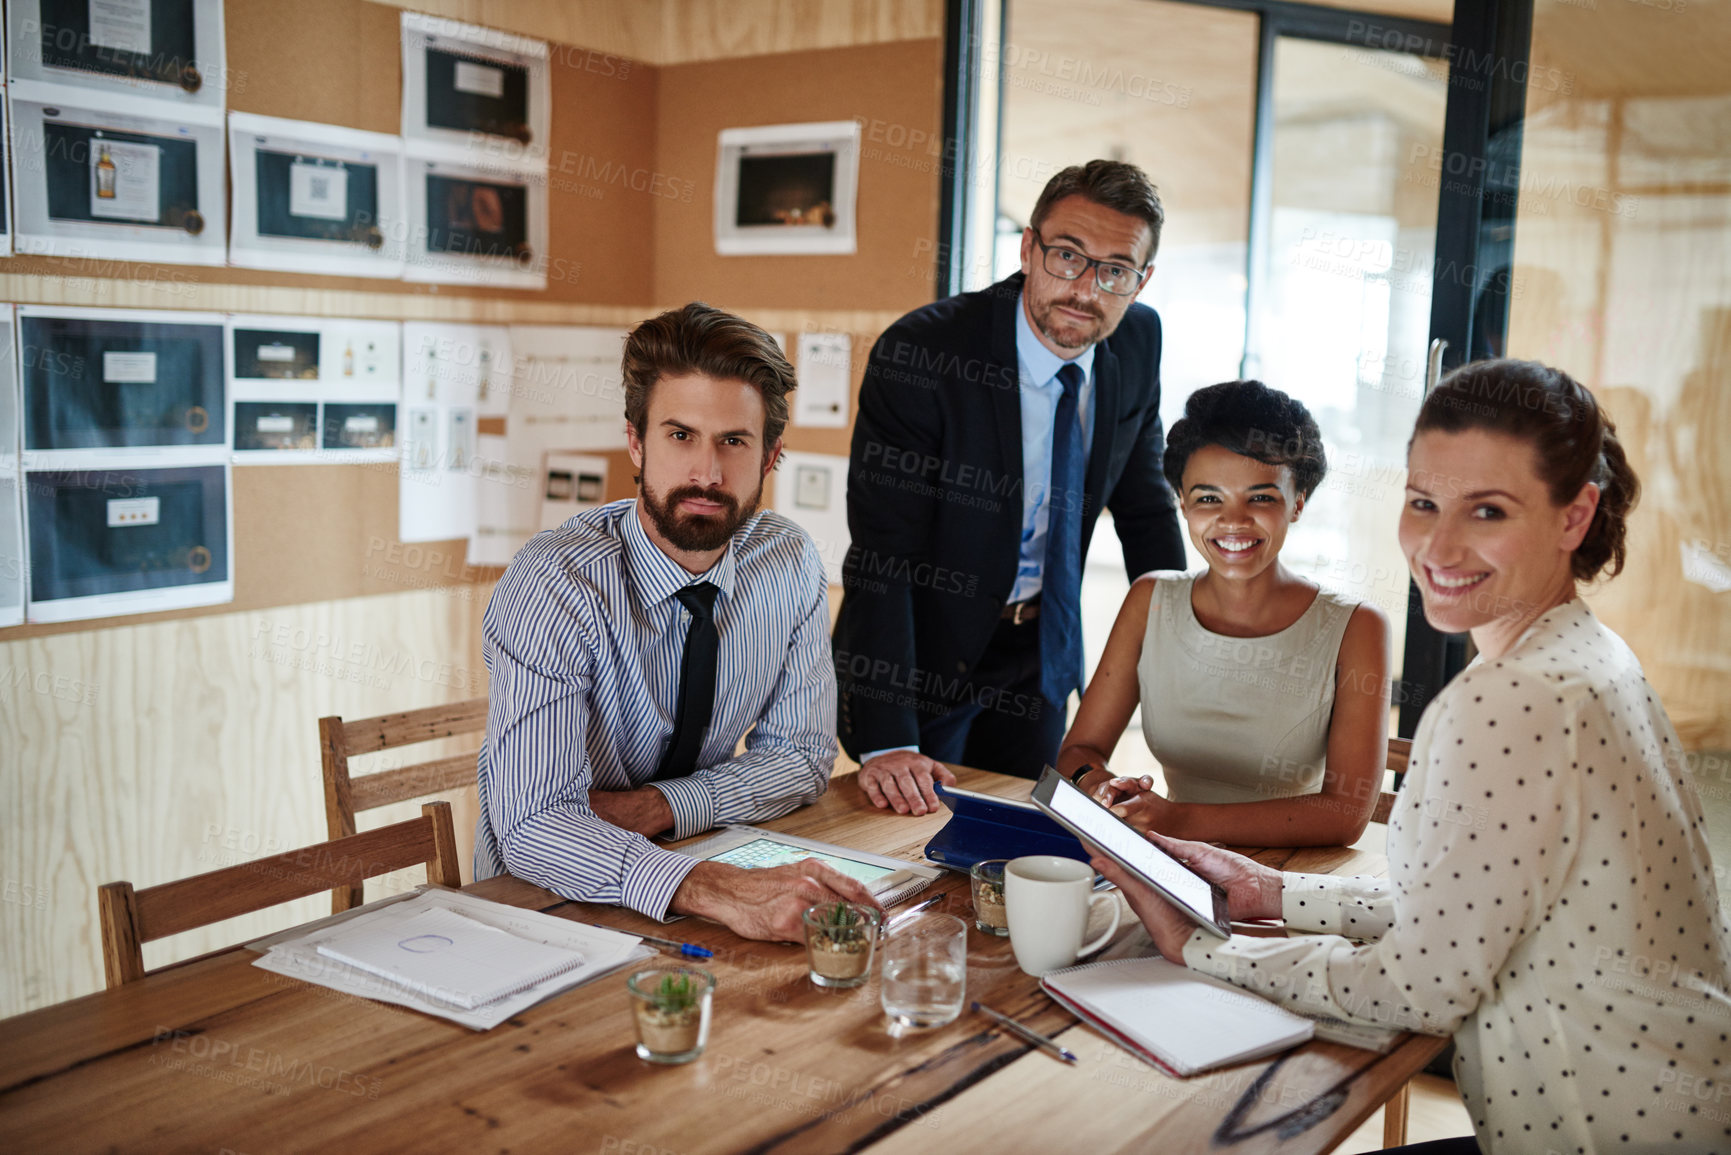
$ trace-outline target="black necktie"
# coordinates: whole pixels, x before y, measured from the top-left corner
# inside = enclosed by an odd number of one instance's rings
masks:
[[[1057,376],[1063,390],[1057,409],[1054,431],[1045,563],[1042,572],[1041,611],[1039,620],[1043,696],[1062,713],[1070,691],[1081,686],[1083,680],[1079,601],[1081,558],[1080,532],[1084,510],[1084,475],[1086,451],[1079,416],[1079,396],[1085,373],[1071,362],[1062,367]]]
[[[694,771],[704,735],[712,718],[716,686],[719,639],[713,616],[713,606],[719,587],[704,581],[684,588],[675,595],[691,614],[682,661],[673,733],[654,778],[662,780],[687,776]]]

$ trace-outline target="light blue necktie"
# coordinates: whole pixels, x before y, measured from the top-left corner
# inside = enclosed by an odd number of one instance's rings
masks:
[[[1064,390],[1056,412],[1048,504],[1048,519],[1039,622],[1043,697],[1061,710],[1070,692],[1081,687],[1083,674],[1079,602],[1081,556],[1080,533],[1083,514],[1085,449],[1079,417],[1079,394],[1084,375],[1079,365],[1065,364],[1057,374]]]

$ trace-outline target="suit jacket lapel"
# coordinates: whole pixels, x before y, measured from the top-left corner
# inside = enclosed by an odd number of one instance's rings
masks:
[[[1118,424],[1123,393],[1118,361],[1106,342],[1102,342],[1095,348],[1094,369],[1093,426],[1084,484],[1087,505],[1084,524],[1091,527],[1093,517],[1102,509],[1107,470],[1114,448],[1111,441]]]
[[[985,375],[994,415],[1005,475],[1024,483],[1019,382],[1019,361],[1016,344],[1016,310],[1020,308],[1021,273],[1016,273],[990,290],[995,293],[990,355],[996,365],[1007,368],[1007,372]],[[1010,492],[1021,494],[1021,484],[1016,484]],[[1017,503],[1017,521],[1020,522],[1020,507]]]

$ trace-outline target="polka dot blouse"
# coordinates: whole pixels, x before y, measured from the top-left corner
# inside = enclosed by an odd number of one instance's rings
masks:
[[[1410,772],[1389,821],[1389,880],[1286,874],[1283,912],[1292,938],[1218,937],[1198,932],[1184,949],[1189,964],[1296,1008],[1455,1038],[1455,1077],[1486,1152],[1731,1152],[1731,934],[1719,906],[1698,797],[1684,769],[1678,739],[1631,650],[1577,599],[1548,612],[1500,660],[1474,662],[1426,710],[1414,742]]]

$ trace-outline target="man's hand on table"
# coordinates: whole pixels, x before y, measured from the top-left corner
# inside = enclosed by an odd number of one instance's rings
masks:
[[[955,785],[956,777],[947,765],[914,751],[892,751],[870,759],[861,768],[858,775],[861,786],[874,806],[904,814],[923,815],[937,810],[940,804],[933,789],[934,780],[949,786]]]
[[[674,816],[664,793],[652,786],[626,791],[589,791],[589,808],[602,820],[620,828],[651,837],[671,830],[674,824]]]
[[[810,859],[772,868],[747,869],[721,863],[702,862],[692,869],[675,892],[669,909],[674,913],[698,915],[718,921],[743,938],[774,941],[803,942],[802,913],[812,905],[843,900],[883,909],[864,885],[816,859]]]

